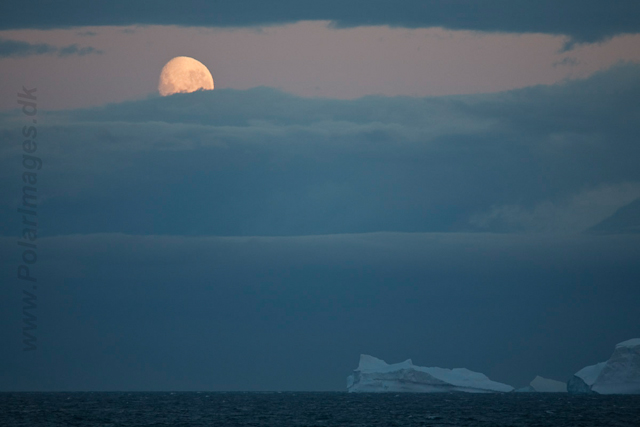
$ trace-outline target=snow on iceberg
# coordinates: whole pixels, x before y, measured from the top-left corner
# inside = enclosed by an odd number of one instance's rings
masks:
[[[347,388],[349,392],[449,392],[454,391],[479,393],[500,392],[512,392],[514,388],[508,385],[492,381],[482,373],[474,372],[464,368],[449,369],[434,367],[422,367],[413,365],[411,359],[395,364],[388,364],[383,360],[367,355],[361,355],[358,368],[347,379]]]
[[[585,367],[576,373],[569,381],[567,385],[568,391],[572,393],[626,394],[640,394],[640,337],[617,344],[613,354],[608,361]]]
[[[567,392],[567,384],[562,382],[538,376],[536,376],[530,383],[527,387],[521,388],[514,391],[518,392]]]

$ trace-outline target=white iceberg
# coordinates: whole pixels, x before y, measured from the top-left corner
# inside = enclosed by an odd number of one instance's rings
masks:
[[[623,342],[616,345],[614,352],[608,361],[585,367],[576,373],[569,381],[567,387],[569,392],[574,393],[624,394],[640,394],[640,338],[635,338]]]
[[[536,376],[530,383],[527,387],[521,388],[516,390],[516,392],[567,392],[567,384],[562,382],[546,378],[540,376]]]
[[[454,391],[480,393],[499,392],[508,392],[513,391],[513,387],[498,382],[492,381],[482,373],[474,372],[464,368],[449,369],[434,367],[425,367],[415,366],[410,359],[400,363],[388,364],[383,360],[367,355],[361,355],[358,368],[347,379],[347,388],[349,392],[424,392],[428,393],[441,392],[450,392]]]

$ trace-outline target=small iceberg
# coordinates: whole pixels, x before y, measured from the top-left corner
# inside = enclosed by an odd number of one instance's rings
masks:
[[[528,386],[515,390],[517,392],[542,392],[549,393],[547,392],[558,393],[567,392],[567,385],[566,383],[550,379],[539,376],[536,376],[530,383]]]
[[[514,391],[512,386],[490,380],[486,375],[463,368],[450,369],[435,367],[422,367],[413,365],[411,359],[395,364],[388,364],[384,361],[369,355],[361,355],[358,367],[347,379],[347,388],[349,392],[413,392],[426,393],[449,392],[455,391],[477,393],[507,392]]]

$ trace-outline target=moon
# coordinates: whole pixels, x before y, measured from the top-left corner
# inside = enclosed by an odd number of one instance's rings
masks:
[[[166,63],[161,72],[159,80],[158,91],[163,97],[177,93],[189,93],[200,89],[209,90],[214,90],[214,82],[211,74],[206,66],[197,60],[190,57],[180,56],[172,59]]]

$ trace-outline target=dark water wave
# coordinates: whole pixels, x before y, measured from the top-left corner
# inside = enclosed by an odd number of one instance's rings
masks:
[[[292,392],[278,393],[232,393],[204,392],[148,393],[104,392],[61,393],[0,393],[0,425],[9,427],[18,426],[32,427],[41,426],[327,426],[640,426],[640,396],[581,396],[561,394],[498,394],[486,395],[462,394],[389,394],[305,393]]]

